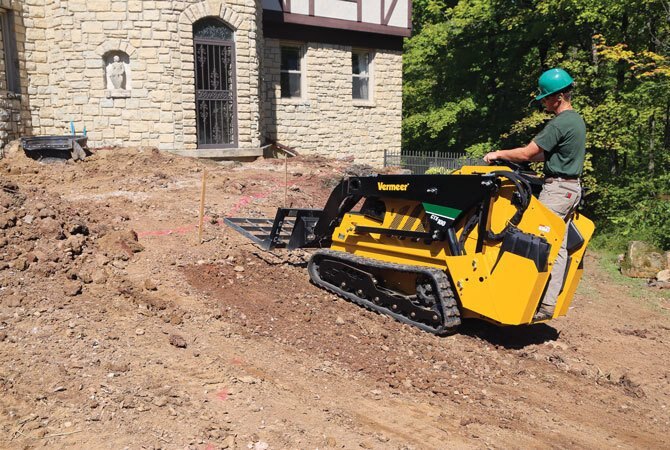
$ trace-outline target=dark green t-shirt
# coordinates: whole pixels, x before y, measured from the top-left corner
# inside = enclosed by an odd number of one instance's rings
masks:
[[[565,110],[548,122],[544,128],[533,140],[544,152],[545,162],[544,171],[546,176],[575,178],[581,175],[583,168],[585,155],[586,129],[585,123],[579,113],[574,110]]]

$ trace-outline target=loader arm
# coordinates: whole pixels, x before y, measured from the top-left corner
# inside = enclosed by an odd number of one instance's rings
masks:
[[[428,221],[428,229],[422,232],[415,232],[375,227],[358,226],[357,233],[382,233],[404,238],[415,238],[433,241],[447,241],[452,255],[461,255],[462,247],[457,238],[453,225],[474,208],[479,208],[478,222],[480,231],[484,231],[488,223],[489,206],[499,187],[501,177],[509,178],[516,184],[520,199],[516,214],[509,220],[510,226],[518,224],[527,206],[530,189],[521,177],[508,170],[487,173],[454,176],[434,175],[383,175],[349,178],[341,180],[331,193],[323,209],[278,208],[274,220],[246,218],[225,218],[225,223],[234,228],[267,250],[274,248],[330,248],[333,232],[339,225],[344,215],[350,212],[362,199],[366,199],[362,212],[367,215],[370,211],[365,208],[369,201],[385,198],[420,202],[426,210]],[[480,249],[484,239],[501,240],[507,229],[497,232],[479,233]]]

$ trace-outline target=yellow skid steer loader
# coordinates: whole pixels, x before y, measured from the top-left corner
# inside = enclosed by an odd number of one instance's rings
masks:
[[[225,222],[267,250],[275,248],[317,248],[308,263],[308,272],[313,283],[348,300],[435,334],[452,333],[460,324],[462,318],[477,318],[502,325],[532,324],[547,286],[552,268],[567,229],[567,245],[569,260],[553,317],[565,316],[582,275],[584,252],[594,230],[593,222],[577,212],[567,224],[535,198],[542,186],[542,178],[510,167],[467,166],[449,175],[383,175],[346,178],[336,186],[323,209],[279,208],[274,220],[253,218],[226,218]]]

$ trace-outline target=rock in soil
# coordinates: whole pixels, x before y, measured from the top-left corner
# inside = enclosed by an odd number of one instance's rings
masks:
[[[185,348],[187,347],[187,343],[185,339],[180,335],[176,334],[173,334],[169,336],[169,340],[170,344],[178,348]]]

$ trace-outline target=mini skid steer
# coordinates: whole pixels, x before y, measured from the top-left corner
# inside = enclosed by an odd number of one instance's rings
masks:
[[[533,173],[523,171],[511,162],[506,166],[467,166],[449,175],[382,175],[345,178],[335,187],[323,209],[278,208],[274,220],[258,218],[226,218],[225,222],[266,250],[276,249],[316,248],[308,264],[308,272],[314,284],[353,302],[435,334],[453,333],[464,318],[477,318],[501,325],[532,324],[548,284],[551,270],[567,230],[568,263],[553,318],[566,314],[582,274],[585,249],[594,231],[594,225],[589,219],[576,212],[567,224],[536,199],[544,181]]]

